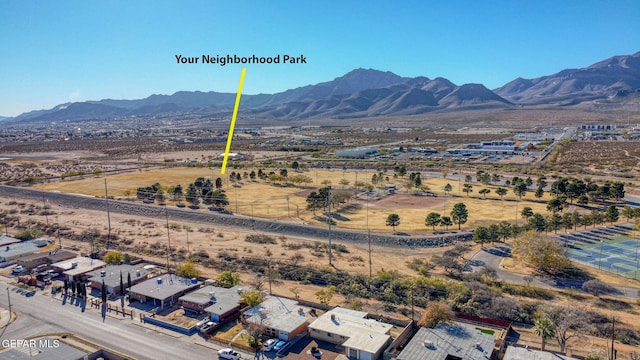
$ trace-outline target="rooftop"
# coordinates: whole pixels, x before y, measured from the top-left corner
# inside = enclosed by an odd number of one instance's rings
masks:
[[[142,278],[146,279],[148,273],[145,269],[131,265],[125,264],[120,265],[112,265],[87,273],[88,280],[94,282],[101,282],[104,280],[105,286],[115,287],[120,285],[120,273],[122,273],[123,284],[126,284],[127,278],[127,274],[130,274],[132,280]],[[105,277],[101,276],[104,271]]]
[[[494,335],[483,333],[471,325],[461,323],[445,324],[440,323],[433,329],[421,327],[397,358],[399,360],[428,359],[444,359],[449,355],[455,356],[464,360],[469,360],[490,359],[494,348]]]
[[[231,310],[239,305],[240,295],[242,288],[243,287],[237,286],[230,288],[225,288],[213,286],[206,286],[202,288],[180,297],[179,300],[186,301],[198,304],[207,304],[212,301],[214,301],[212,305],[204,309],[207,312],[221,315]]]
[[[376,353],[381,347],[385,346],[390,337],[388,334],[393,327],[393,325],[364,318],[367,314],[362,312],[344,309],[338,307],[329,311],[318,318],[309,326],[311,329],[343,336],[348,339],[343,344],[343,346],[361,350],[372,353]]]
[[[251,309],[247,310],[244,314],[248,322],[259,324],[287,332],[291,332],[298,328],[303,322],[307,322],[306,314],[311,310],[309,308],[301,306],[294,300],[272,296],[267,299],[257,306]]]
[[[503,359],[506,360],[578,360],[575,358],[566,356],[549,352],[536,350],[525,348],[518,347],[508,346]]]
[[[66,344],[61,341],[45,337],[46,338],[32,339],[33,343],[28,343],[28,346],[23,343],[18,344],[14,347],[4,352],[0,351],[0,358],[10,360],[79,360],[84,359],[87,353]]]
[[[143,295],[150,298],[162,300],[191,289],[198,287],[201,283],[197,280],[195,284],[189,279],[184,278],[174,275],[165,274],[142,282],[131,287],[130,292]]]
[[[61,269],[65,275],[73,276],[85,273],[105,266],[107,264],[101,260],[97,259],[93,259],[88,257],[79,257],[55,263],[51,266]]]
[[[16,243],[8,245],[4,245],[0,250],[0,258],[5,258],[5,259],[17,257],[22,255],[34,253],[39,251],[41,247],[37,243],[30,241],[23,241],[25,242]]]
[[[42,258],[49,258],[53,262],[58,262],[66,260],[77,257],[77,254],[73,252],[59,249],[57,250],[32,254],[20,257],[18,260],[25,261],[29,261]]]
[[[3,235],[0,235],[0,246],[4,246],[10,244],[21,242],[21,240],[9,236],[5,234],[1,234]]]

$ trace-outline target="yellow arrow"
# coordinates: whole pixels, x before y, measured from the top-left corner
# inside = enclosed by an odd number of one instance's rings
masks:
[[[246,68],[242,68],[235,103],[230,125],[223,161],[221,169],[221,174],[224,174],[226,170],[226,167],[233,137],[234,128],[238,110],[244,81],[246,70]]]

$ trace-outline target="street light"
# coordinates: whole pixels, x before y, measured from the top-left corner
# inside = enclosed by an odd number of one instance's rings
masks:
[[[598,264],[598,268],[601,269],[602,250],[603,246],[603,240],[600,240],[600,252]]]

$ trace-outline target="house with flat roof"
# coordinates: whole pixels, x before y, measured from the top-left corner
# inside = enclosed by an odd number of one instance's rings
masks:
[[[78,256],[75,252],[59,249],[57,250],[26,255],[18,258],[16,260],[17,265],[23,266],[25,269],[30,270],[39,266],[44,265],[50,265],[54,263],[72,259]]]
[[[243,288],[239,286],[235,286],[231,288],[225,288],[214,286],[206,286],[184,295],[179,298],[179,304],[187,311],[199,313],[205,312],[209,314],[211,321],[218,323],[223,323],[227,320],[235,316],[237,318],[240,308],[241,293]]]
[[[575,358],[545,351],[541,351],[527,348],[508,346],[504,355],[503,360],[578,360]]]
[[[107,265],[104,261],[97,259],[93,259],[89,257],[77,257],[72,259],[67,260],[51,264],[53,269],[63,274],[66,279],[70,282],[76,280],[82,280],[85,274],[92,271],[103,267]]]
[[[21,242],[9,244],[4,246],[0,249],[0,262],[6,262],[11,261],[23,256],[39,252],[41,248],[45,246],[46,242],[44,243],[39,241],[31,240]]]
[[[11,237],[5,234],[1,234],[0,237],[0,247],[21,242],[22,240]]]
[[[398,360],[432,359],[435,360],[468,360],[495,359],[497,354],[494,353],[495,339],[494,335],[483,332],[476,328],[476,326],[462,323],[455,322],[450,324],[440,323],[434,328],[420,328],[398,356]]]
[[[264,334],[270,337],[277,338],[281,340],[288,341],[293,339],[300,334],[306,331],[308,324],[307,316],[311,309],[307,307],[300,306],[297,301],[285,298],[271,296],[265,300],[259,305],[246,311],[243,315],[243,322],[256,324],[262,326],[265,330]]]
[[[180,297],[189,292],[199,287],[202,283],[194,279],[188,279],[170,274],[163,274],[163,275],[141,282],[131,287],[129,291],[130,297],[142,303],[153,302],[154,306],[158,306],[162,310],[166,307],[171,306],[178,303]]]
[[[365,312],[357,311],[336,307],[317,318],[314,322],[309,325],[310,332],[310,336],[315,339],[329,342],[334,344],[344,346],[345,354],[349,359],[366,360],[375,360],[380,359],[385,348],[390,344],[392,340],[389,334],[393,325],[366,318],[369,315]]]
[[[108,294],[123,294],[125,290],[120,288],[120,274],[122,274],[122,283],[126,288],[128,276],[130,276],[131,284],[134,285],[139,283],[148,279],[148,272],[146,269],[126,264],[122,264],[120,265],[110,265],[97,270],[91,271],[86,274],[87,280],[93,289],[101,289],[102,283],[104,282]]]

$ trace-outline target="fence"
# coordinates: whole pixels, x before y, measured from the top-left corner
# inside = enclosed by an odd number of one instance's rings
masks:
[[[197,329],[195,325],[190,328],[187,328],[158,319],[142,315],[141,317],[143,322],[148,323],[168,329],[183,334],[190,336],[196,333]]]

